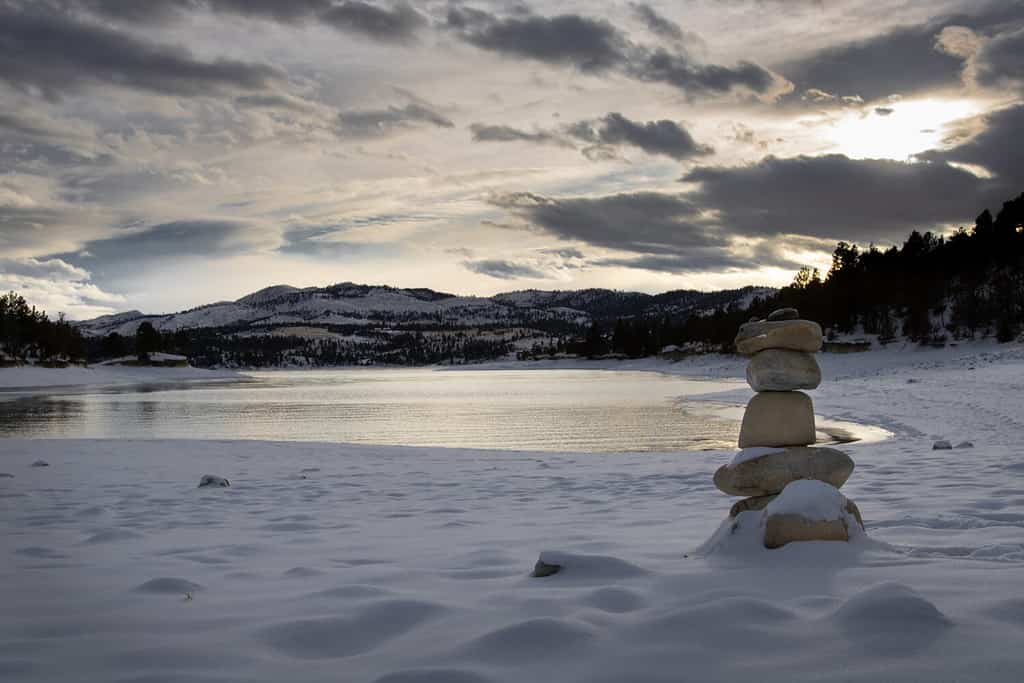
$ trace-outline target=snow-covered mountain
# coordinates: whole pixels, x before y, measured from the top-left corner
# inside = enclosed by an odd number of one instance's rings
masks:
[[[681,290],[655,295],[599,289],[568,291],[522,290],[485,297],[462,296],[426,289],[407,289],[346,283],[320,288],[297,288],[284,285],[271,286],[233,301],[217,302],[173,314],[153,315],[133,310],[79,322],[78,327],[86,336],[103,336],[113,333],[131,337],[142,322],[149,322],[160,332],[207,328],[272,328],[278,326],[369,326],[395,319],[408,323],[419,319],[464,327],[523,324],[545,320],[581,325],[591,320],[659,314],[683,315],[736,302],[748,303],[753,296],[762,296],[774,290],[753,287],[715,292]]]
[[[618,318],[683,319],[691,314],[742,303],[773,290],[750,287],[720,292],[674,291],[655,295],[599,289],[572,291],[516,291],[489,297],[462,296],[421,288],[407,289],[346,283],[323,287],[298,288],[282,285],[269,287],[235,300],[215,303],[172,314],[154,315],[131,311],[75,323],[84,335],[95,340],[96,356],[124,351],[112,335],[133,339],[140,325],[147,322],[164,335],[176,333],[172,351],[186,353],[198,364],[240,366],[293,365],[330,365],[369,362],[419,363],[456,362],[530,354],[538,355],[562,352],[573,339],[583,338],[594,321],[609,328]]]

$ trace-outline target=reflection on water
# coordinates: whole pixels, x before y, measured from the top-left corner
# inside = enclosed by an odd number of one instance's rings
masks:
[[[0,435],[22,437],[259,439],[556,451],[661,451],[729,448],[736,440],[739,425],[727,418],[687,410],[685,395],[712,391],[717,385],[646,373],[575,370],[515,371],[359,370],[345,370],[257,373],[254,383],[174,386],[152,385],[0,401]]]

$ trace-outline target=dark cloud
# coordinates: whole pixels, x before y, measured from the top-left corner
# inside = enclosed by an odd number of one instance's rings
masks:
[[[504,125],[492,125],[475,123],[470,126],[473,140],[479,142],[501,142],[522,141],[543,144],[552,144],[562,146],[572,146],[564,138],[554,133],[540,130],[531,132]]]
[[[913,229],[928,230],[947,225],[966,224],[984,207],[995,207],[1024,187],[1024,162],[1014,141],[1024,139],[1024,104],[997,110],[976,121],[971,135],[953,149],[930,151],[909,162],[875,159],[853,159],[840,154],[783,158],[768,156],[756,164],[734,167],[698,167],[681,178],[694,189],[684,194],[630,193],[591,198],[552,198],[530,193],[515,193],[494,198],[491,202],[526,220],[529,225],[563,239],[636,254],[589,260],[589,265],[618,266],[668,272],[698,272],[773,266],[791,269],[800,265],[786,255],[787,250],[826,249],[836,240],[891,243],[900,241]],[[966,169],[981,166],[994,174],[989,179]]]
[[[463,8],[453,8],[449,13],[449,25],[462,31],[463,39],[480,48],[513,56],[533,59],[545,62],[572,66],[582,71],[605,71],[624,62],[629,45],[622,33],[605,20],[592,19],[572,14],[559,15],[551,18],[533,15],[521,17],[498,18],[479,11],[468,13]]]
[[[548,277],[545,273],[527,264],[501,259],[484,259],[486,260],[467,261],[463,262],[464,267],[471,271],[495,278],[507,280],[520,279],[544,279]]]
[[[976,58],[976,79],[981,85],[990,86],[997,86],[1012,82],[1020,83],[1024,82],[1024,27],[1015,31],[998,35],[985,43],[981,48]]]
[[[842,96],[858,96],[869,101],[895,94],[907,94],[959,86],[965,60],[974,48],[962,40],[978,33],[994,37],[983,49],[979,61],[979,81],[997,82],[1004,77],[1012,77],[1024,69],[1020,30],[1024,20],[1024,4],[1014,0],[992,0],[984,3],[964,3],[967,13],[937,17],[922,24],[901,27],[870,38],[829,47],[778,66],[777,70],[795,83],[798,92],[815,89]]]
[[[968,140],[949,150],[935,150],[918,155],[920,159],[934,163],[951,162],[981,166],[995,175],[989,184],[993,186],[983,205],[993,207],[1000,202],[1017,194],[1024,188],[1024,156],[1021,152],[1021,142],[1024,138],[1024,103],[991,112],[981,118],[983,129]]]
[[[696,63],[683,53],[633,44],[624,33],[607,21],[568,13],[551,17],[528,14],[498,17],[482,11],[456,7],[449,10],[447,25],[458,33],[463,40],[480,48],[510,56],[536,60],[550,64],[570,66],[587,73],[615,71],[641,81],[665,83],[693,95],[703,93],[722,94],[738,88],[761,94],[785,90],[786,84],[770,71],[750,62],[741,62],[734,67]]]
[[[785,240],[760,240],[738,250],[727,233],[701,217],[701,210],[684,195],[651,192],[610,195],[592,198],[554,199],[526,193],[513,194],[495,199],[493,203],[520,215],[536,228],[561,238],[632,253],[637,255],[603,257],[587,260],[587,266],[622,267],[675,273],[706,272],[764,267],[798,268],[802,265],[783,255]],[[562,258],[581,259],[583,255],[578,249],[568,248]]]
[[[635,122],[618,113],[611,113],[594,122],[582,122],[572,125],[569,129],[570,135],[592,144],[606,146],[632,145],[650,154],[660,154],[679,160],[709,154],[713,151],[712,147],[697,143],[687,130],[676,123],[668,120],[663,120],[648,122]]]
[[[699,64],[693,62],[684,55],[669,52],[663,49],[656,49],[641,60],[636,60],[629,65],[628,72],[634,77],[642,81],[666,83],[692,94],[707,92],[719,94],[738,88],[745,88],[755,93],[764,94],[775,88],[786,88],[772,72],[758,65],[743,60],[734,67]]]
[[[149,43],[124,33],[95,24],[82,22],[54,13],[47,14],[13,9],[7,5],[0,5],[0,79],[18,88],[37,89],[51,97],[80,89],[85,84],[101,84],[125,87],[181,96],[206,95],[234,90],[260,90],[267,87],[281,75],[269,66],[225,59],[208,62],[197,60],[185,49]]]
[[[904,94],[958,85],[963,64],[962,59],[936,49],[936,37],[942,25],[929,25],[901,28],[869,39],[827,48],[805,57],[780,65],[777,70],[793,82],[799,92],[814,89],[842,96],[859,96],[869,101],[895,94]]]
[[[454,128],[453,122],[432,108],[420,103],[411,103],[403,107],[392,106],[381,110],[355,110],[339,113],[338,118],[338,134],[343,137],[369,137],[387,134],[396,130],[418,125],[431,125],[444,128]]]
[[[407,3],[386,7],[357,0],[348,0],[339,3],[332,0],[42,0],[57,3],[67,9],[88,13],[121,23],[158,24],[180,19],[185,12],[202,10],[288,24],[318,22],[338,30],[386,42],[407,42],[414,39],[416,31],[427,24],[427,18]]]
[[[717,272],[767,267],[798,269],[805,264],[793,260],[783,255],[782,244],[776,245],[761,243],[749,253],[738,253],[719,248],[704,248],[690,249],[678,254],[653,254],[636,257],[595,259],[589,263],[593,266],[612,266],[680,274],[684,273]]]
[[[514,193],[492,198],[492,203],[524,218],[532,225],[561,239],[585,242],[597,246],[641,253],[680,252],[695,248],[728,246],[726,240],[700,222],[700,209],[683,195],[652,192],[640,192],[591,198],[554,199],[531,193]]]
[[[651,32],[664,38],[675,41],[682,41],[685,35],[681,27],[676,23],[665,17],[648,5],[643,3],[634,2],[629,5],[634,13],[647,27]]]
[[[610,113],[600,119],[581,121],[563,127],[557,130],[543,130],[527,131],[503,125],[474,124],[470,127],[474,141],[489,141],[508,142],[517,141],[573,147],[571,140],[577,140],[588,145],[582,151],[587,158],[593,160],[616,158],[612,148],[631,146],[653,155],[663,155],[679,160],[712,153],[713,149],[709,146],[697,143],[687,130],[678,124],[668,120],[645,122],[632,121],[619,113]]]
[[[143,229],[122,229],[107,237],[86,242],[80,251],[51,255],[74,266],[89,269],[97,279],[118,275],[135,275],[145,261],[166,261],[182,257],[222,258],[238,255],[275,245],[275,238],[273,234],[242,222],[215,220],[184,220],[151,226]]]
[[[252,18],[267,19],[286,23],[306,20],[317,16],[328,10],[332,5],[332,0],[170,0],[170,4],[204,7],[215,12],[236,14]],[[119,4],[126,4],[133,0],[113,0]]]
[[[835,154],[815,157],[801,156],[783,159],[770,156],[755,164],[737,167],[700,167],[685,175],[683,181],[700,184],[686,199],[705,210],[717,212],[716,220],[730,235],[769,236],[792,234],[823,238],[861,241],[898,239],[913,229],[965,220],[977,213],[986,181],[966,171],[943,163],[912,163],[874,159],[858,160]]]
[[[339,5],[333,6],[320,15],[321,21],[335,28],[365,35],[381,41],[394,42],[409,42],[414,39],[417,31],[427,23],[427,19],[408,4],[400,4],[391,9],[387,9],[356,0],[350,0]]]

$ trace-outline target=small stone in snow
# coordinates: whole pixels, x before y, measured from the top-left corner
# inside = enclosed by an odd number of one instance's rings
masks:
[[[207,487],[211,486],[226,487],[230,487],[230,482],[225,478],[215,475],[203,475],[197,487]]]
[[[540,559],[539,558],[535,565],[533,572],[531,576],[537,578],[544,578],[558,573],[562,569],[561,565],[555,564],[549,564]]]
[[[14,478],[14,474],[4,472],[0,472],[0,478]]]
[[[939,440],[934,442],[933,446],[933,450],[945,450],[952,449],[951,443],[947,440]]]
[[[957,450],[958,449],[965,448],[973,448],[974,446],[973,442],[967,441],[962,441],[956,445]]]
[[[49,463],[43,460],[37,460],[30,465],[33,467],[48,467]]]

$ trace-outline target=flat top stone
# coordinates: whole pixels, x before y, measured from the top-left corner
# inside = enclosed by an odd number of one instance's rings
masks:
[[[809,352],[817,352],[821,347],[823,339],[821,328],[818,323],[802,319],[752,322],[741,325],[734,342],[739,353],[749,356],[766,349],[786,349]]]
[[[774,310],[767,317],[767,321],[778,321],[799,319],[799,311],[795,308],[786,307]]]

